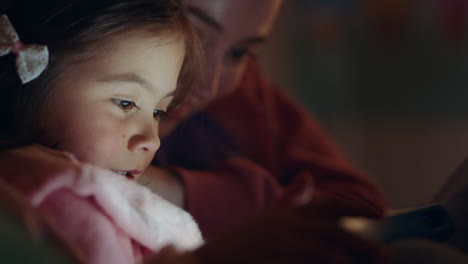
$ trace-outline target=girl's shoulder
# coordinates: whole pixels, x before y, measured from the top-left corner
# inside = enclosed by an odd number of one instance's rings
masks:
[[[82,165],[72,154],[66,152],[55,150],[34,144],[0,151],[0,178],[16,188],[23,193],[27,195],[46,183],[52,178],[63,173],[75,171],[79,170]]]

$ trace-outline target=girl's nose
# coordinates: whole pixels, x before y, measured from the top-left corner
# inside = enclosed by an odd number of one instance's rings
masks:
[[[129,150],[133,152],[142,152],[155,153],[159,149],[160,145],[160,141],[157,130],[153,125],[151,128],[146,128],[139,133],[136,133],[129,138],[128,145]]]

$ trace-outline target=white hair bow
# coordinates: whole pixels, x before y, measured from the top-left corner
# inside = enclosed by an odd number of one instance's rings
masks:
[[[48,64],[49,54],[47,46],[37,45],[24,45],[20,40],[10,21],[6,15],[0,15],[0,56],[3,56],[10,53],[10,52],[16,55],[16,66],[17,72],[23,84],[25,84],[35,79],[44,71]]]

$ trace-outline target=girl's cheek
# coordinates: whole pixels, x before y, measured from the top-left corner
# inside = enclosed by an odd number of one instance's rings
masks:
[[[128,135],[127,135],[123,125],[119,124],[119,122],[111,122],[106,126],[107,127],[101,131],[105,132],[100,135],[102,144],[105,144],[105,148],[110,152],[109,155],[113,155],[111,154],[116,153],[127,147]]]
[[[95,163],[97,165],[105,166],[108,162],[112,160],[115,155],[121,152],[125,145],[127,137],[123,138],[123,134],[122,129],[118,122],[108,117],[104,116],[104,118],[98,118],[93,121],[95,122],[88,122],[88,126],[81,131],[87,131],[87,133],[81,133],[74,144],[86,158],[87,162]]]

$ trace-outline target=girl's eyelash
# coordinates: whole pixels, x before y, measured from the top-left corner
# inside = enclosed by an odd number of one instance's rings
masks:
[[[129,111],[135,108],[138,109],[139,109],[135,102],[129,100],[113,99],[112,99],[115,104],[119,106],[123,111]],[[163,110],[159,109],[155,109],[153,112],[153,116],[156,121],[160,121],[166,118],[167,116],[167,112]]]
[[[167,112],[163,110],[157,109],[156,108],[153,112],[153,116],[156,121],[159,121],[164,120],[167,116]]]
[[[127,111],[132,110],[134,108],[139,109],[135,102],[127,100],[116,99],[112,99],[116,105],[118,105],[122,110]]]

